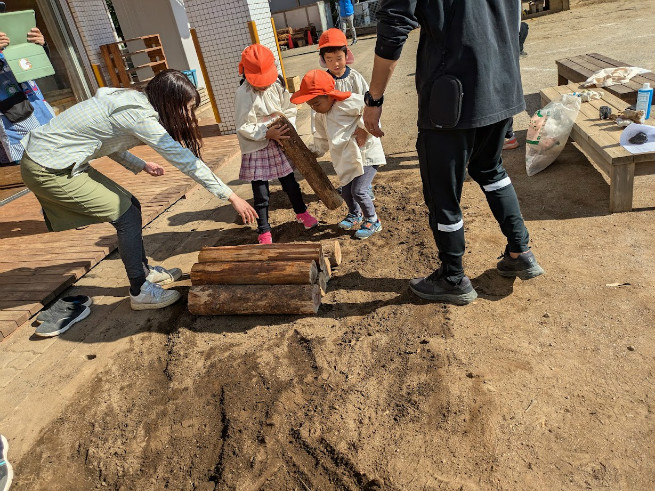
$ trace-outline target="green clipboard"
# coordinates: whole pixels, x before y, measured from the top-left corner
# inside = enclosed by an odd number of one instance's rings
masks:
[[[10,45],[4,49],[3,54],[16,79],[20,83],[53,75],[55,71],[43,47],[36,44],[27,42],[27,34],[31,28],[36,27],[35,11],[31,10],[25,10],[0,14],[0,32],[4,32],[10,38]]]

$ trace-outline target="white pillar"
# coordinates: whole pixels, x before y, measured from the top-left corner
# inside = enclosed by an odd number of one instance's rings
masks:
[[[248,26],[248,21],[254,21],[257,27],[260,43],[266,46],[273,51],[279,68],[279,58],[270,20],[271,16],[268,0],[183,0],[191,27],[196,29],[198,38],[222,121],[219,127],[223,133],[234,133],[236,129],[235,124],[234,97],[239,84],[238,66],[242,52],[251,42]]]

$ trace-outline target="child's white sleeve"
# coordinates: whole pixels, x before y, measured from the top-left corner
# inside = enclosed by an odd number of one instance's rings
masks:
[[[282,102],[282,110],[284,115],[294,127],[296,126],[297,106],[290,102],[290,93],[286,90],[283,89]]]
[[[367,82],[363,76],[357,71],[357,75],[353,79],[353,88],[352,92],[363,95],[369,90],[369,86]]]
[[[315,130],[312,139],[308,145],[309,150],[318,157],[324,155],[329,149],[329,144],[326,125],[326,119],[325,115],[317,113],[315,119]]]
[[[266,135],[268,128],[265,123],[258,123],[254,107],[252,95],[245,91],[237,91],[235,102],[235,113],[237,133],[247,139],[255,141],[262,141],[266,139]]]

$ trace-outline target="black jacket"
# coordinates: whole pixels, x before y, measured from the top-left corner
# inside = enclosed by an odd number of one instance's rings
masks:
[[[444,47],[446,51],[445,73],[456,76],[463,85],[463,98],[459,129],[482,127],[509,118],[525,109],[521,81],[518,53],[520,10],[516,0],[381,0],[377,16],[378,20],[376,54],[385,59],[394,60],[398,59],[409,32],[420,25],[421,29],[416,64],[416,86],[419,98],[419,115],[418,124],[421,129],[433,128],[429,118],[430,89],[434,80],[439,75]]]

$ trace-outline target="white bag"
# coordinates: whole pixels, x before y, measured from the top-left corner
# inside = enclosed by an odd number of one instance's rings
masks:
[[[560,100],[550,102],[544,108],[537,111],[533,116],[528,127],[526,143],[526,170],[529,177],[543,170],[556,160],[566,144],[580,109],[581,102],[579,97],[572,95],[563,95]]]
[[[596,72],[585,81],[583,85],[585,87],[590,87],[594,86],[599,87],[607,87],[618,84],[627,84],[634,76],[649,72],[649,70],[638,67],[612,67],[603,69]]]

